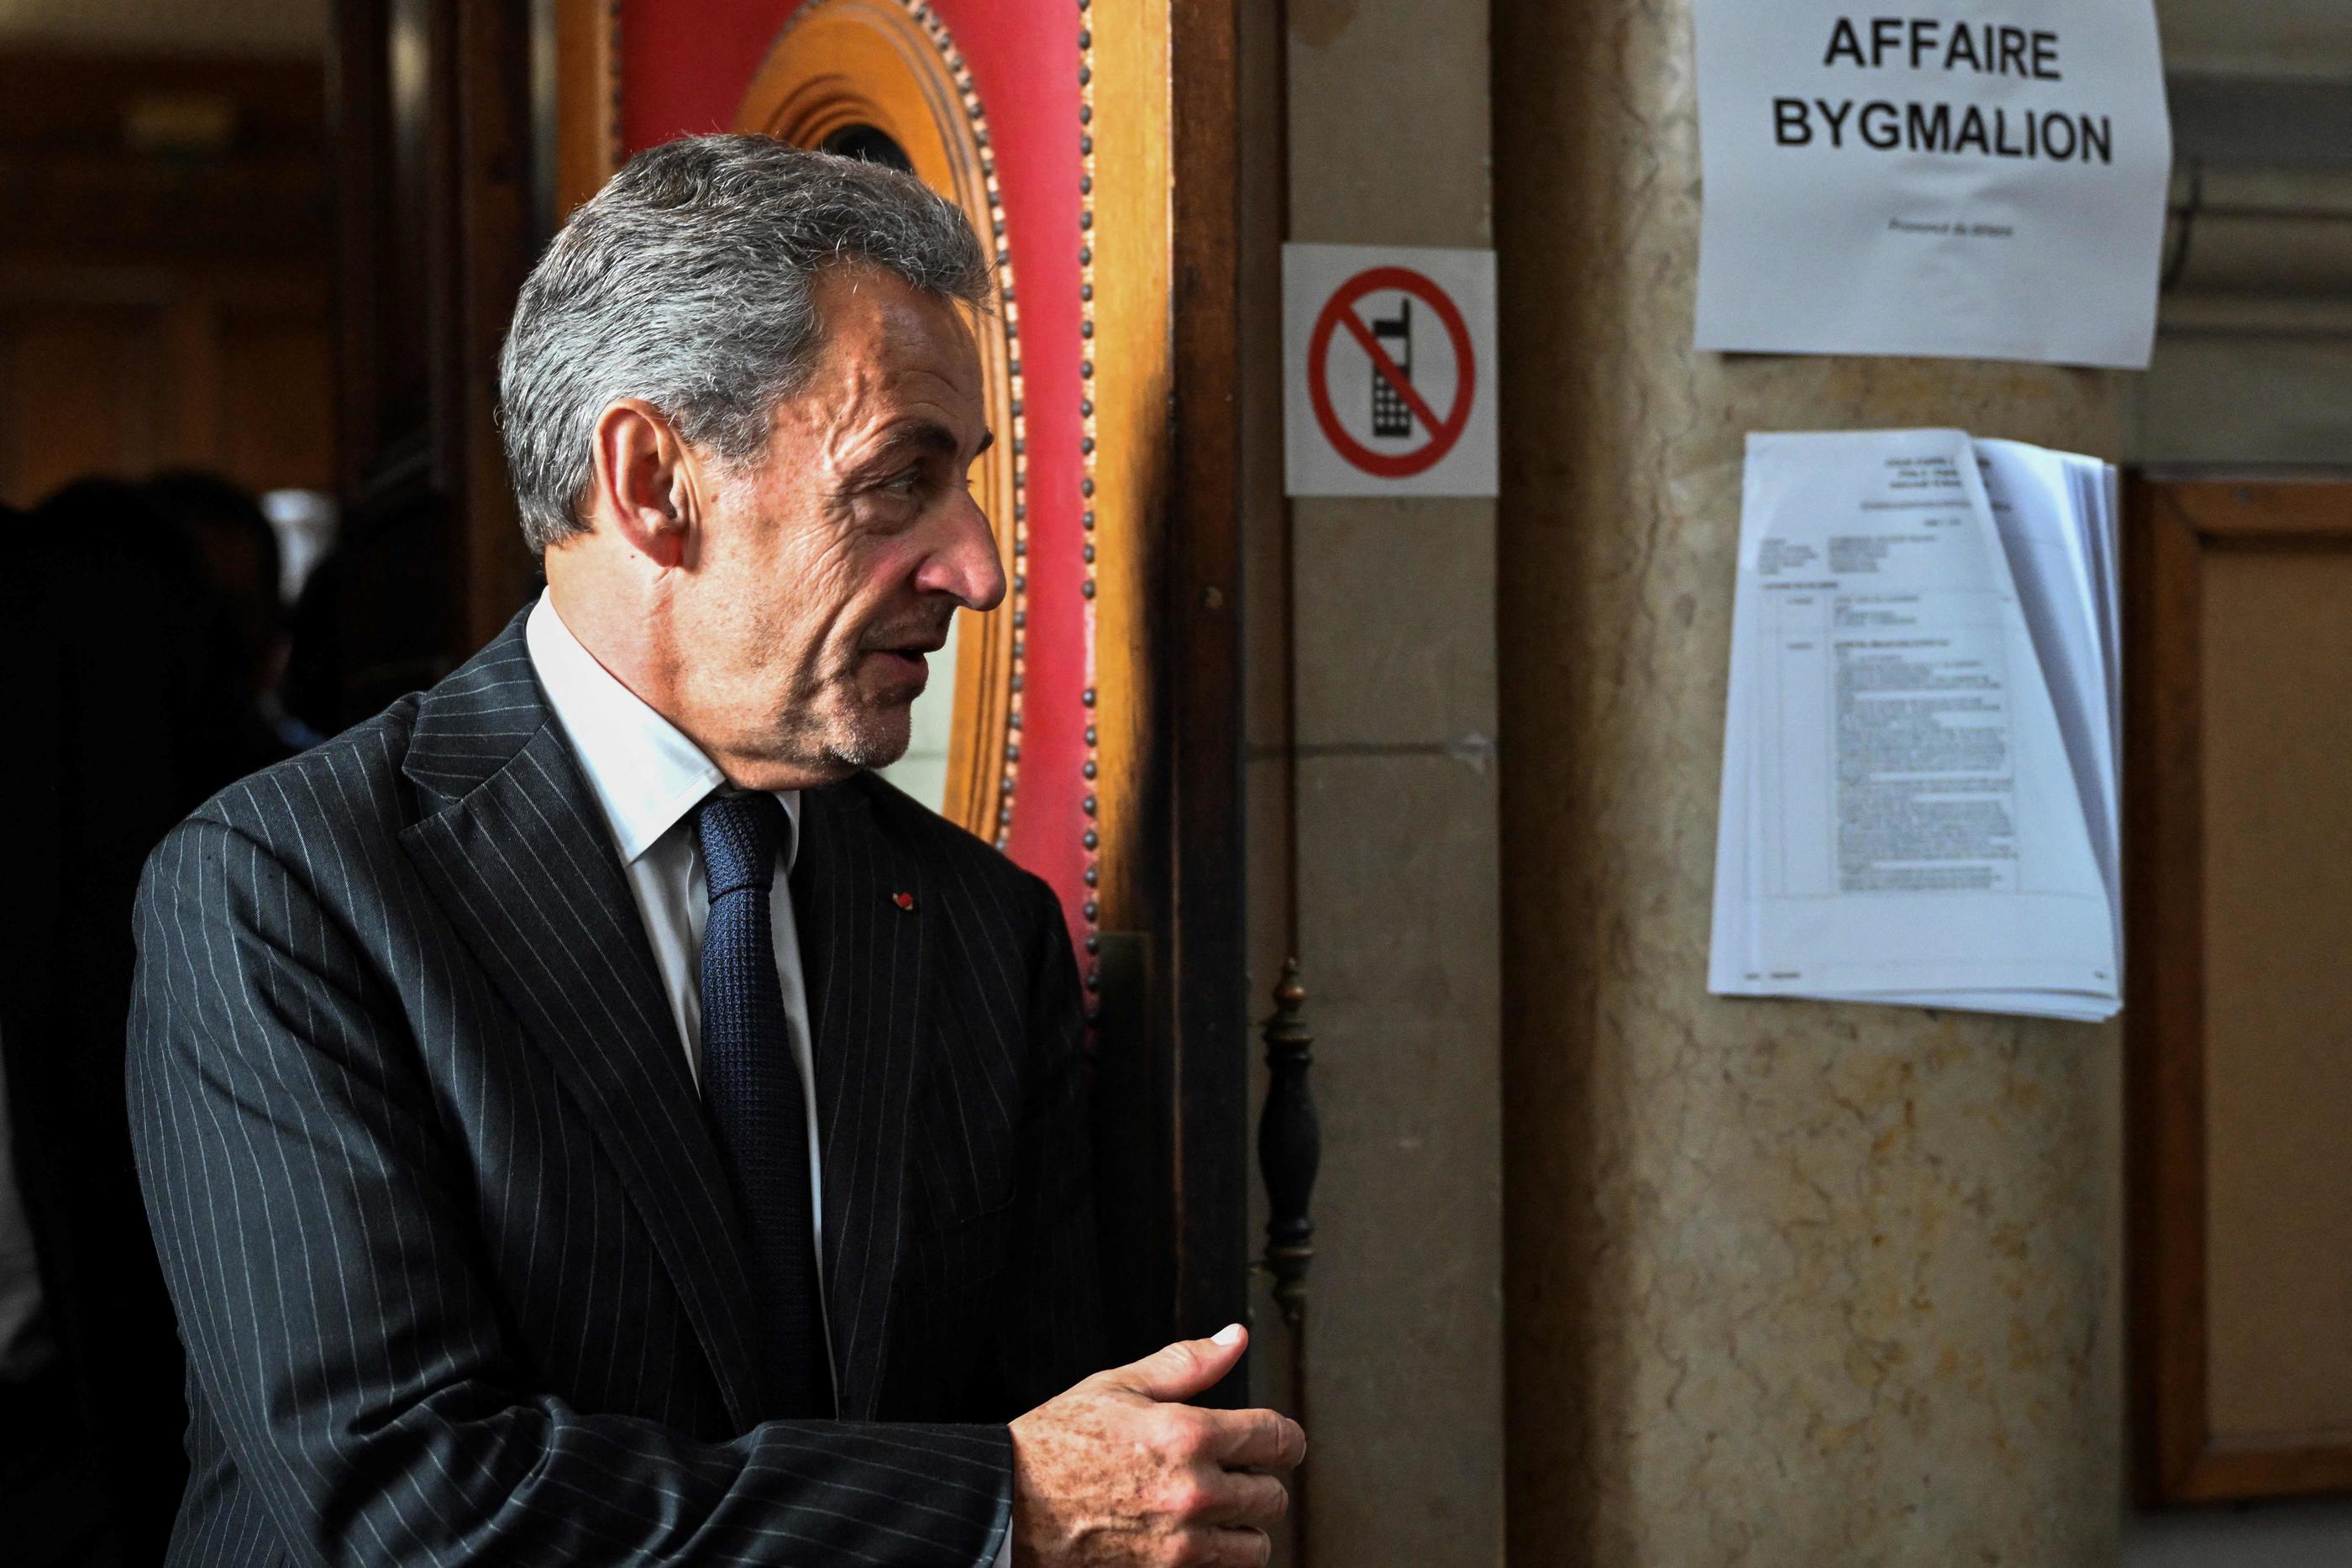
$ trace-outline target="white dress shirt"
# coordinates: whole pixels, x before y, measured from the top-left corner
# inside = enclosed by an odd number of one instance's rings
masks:
[[[699,1082],[699,955],[709,913],[707,880],[690,818],[702,800],[727,782],[722,773],[690,739],[623,685],[578,642],[544,592],[527,619],[525,643],[536,674],[597,800],[645,927],[690,1071]],[[793,1057],[801,1080],[808,1133],[810,1180],[822,1316],[823,1195],[809,1019],[795,920],[787,879],[796,856],[800,813],[798,791],[779,791],[791,828],[770,894],[772,929]],[[823,1325],[831,1363],[829,1322]]]

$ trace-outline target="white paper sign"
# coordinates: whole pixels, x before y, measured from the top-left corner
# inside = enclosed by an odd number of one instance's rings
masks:
[[[1286,492],[1293,496],[1492,496],[1496,493],[1495,272],[1492,250],[1294,244],[1284,246],[1284,323]]]
[[[1877,15],[1842,0],[1697,0],[1697,75],[1705,187],[1696,342],[1703,350],[1980,357],[2144,369],[2152,345],[2171,144],[2152,0],[1940,0],[1904,16]]]
[[[1708,988],[1719,995],[1801,997],[2100,1019],[2121,1005],[2114,472],[2100,460],[1931,429],[1749,435],[1743,492]]]

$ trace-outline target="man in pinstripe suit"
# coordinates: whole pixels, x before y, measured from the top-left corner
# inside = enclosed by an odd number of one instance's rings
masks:
[[[502,413],[526,532],[546,559],[547,595],[441,685],[215,798],[157,850],[142,887],[129,1091],[143,1187],[190,1359],[192,1480],[173,1542],[173,1563],[1260,1563],[1304,1438],[1277,1415],[1188,1407],[1241,1354],[1239,1328],[1092,1376],[1099,1333],[1074,964],[1050,891],[867,773],[905,748],[908,708],[955,608],[997,602],[1003,570],[964,476],[990,437],[964,306],[985,299],[985,262],[958,213],[908,177],[750,138],[712,136],[642,154],[567,225],[526,286],[502,363]]]

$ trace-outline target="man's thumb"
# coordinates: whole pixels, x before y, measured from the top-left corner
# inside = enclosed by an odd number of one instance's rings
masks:
[[[1139,1360],[1107,1374],[1106,1381],[1160,1402],[1184,1402],[1215,1385],[1235,1364],[1247,1343],[1247,1331],[1235,1322],[1212,1338],[1175,1342]]]

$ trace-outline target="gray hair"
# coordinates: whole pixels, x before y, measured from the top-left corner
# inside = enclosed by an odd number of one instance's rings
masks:
[[[800,150],[765,136],[709,135],[672,141],[637,154],[563,226],[524,283],[500,359],[500,423],[526,541],[538,552],[589,528],[577,509],[591,480],[593,426],[614,400],[638,397],[664,413],[682,438],[737,465],[765,452],[774,406],[801,388],[813,366],[822,328],[812,298],[812,279],[826,266],[864,263],[885,270],[920,290],[986,309],[992,292],[989,263],[960,209],[910,175],[877,164]]]

